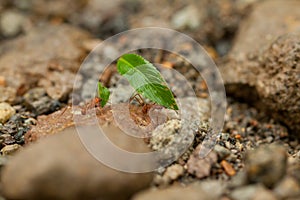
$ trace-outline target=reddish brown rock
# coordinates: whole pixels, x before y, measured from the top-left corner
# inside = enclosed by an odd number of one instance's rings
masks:
[[[68,106],[68,107],[62,109],[49,115],[45,115],[39,116],[37,122],[36,126],[33,126],[30,131],[25,134],[25,142],[28,143],[36,141],[42,138],[47,136],[56,134],[65,129],[69,127],[75,126],[75,123],[73,119],[75,114],[81,116],[81,120],[79,125],[84,125],[93,124],[93,117],[92,113],[96,110],[92,109],[88,109],[85,107],[73,107]],[[112,113],[109,107],[105,107],[102,111],[98,116],[98,122],[101,124],[109,123],[112,122]],[[86,112],[83,116],[82,112]]]
[[[201,143],[194,151],[192,155],[190,157],[187,163],[188,170],[187,168],[188,173],[194,175],[198,178],[203,178],[209,176],[213,163],[214,165],[217,161],[217,154],[213,151],[210,152],[205,158],[201,158],[200,155]]]

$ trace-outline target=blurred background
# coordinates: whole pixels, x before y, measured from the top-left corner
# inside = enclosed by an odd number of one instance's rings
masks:
[[[253,200],[299,200],[300,196],[300,25],[300,0],[82,0],[0,0],[0,181],[0,199],[102,199],[123,199],[146,200],[150,199]],[[127,102],[128,83],[121,81],[114,62],[102,72],[99,66],[103,65],[103,60],[96,57],[87,64],[87,70],[77,73],[83,61],[96,45],[107,38],[126,30],[149,26],[170,28],[189,35],[201,44],[218,66],[224,81],[227,95],[227,106],[224,126],[216,144],[207,159],[199,159],[199,148],[210,130],[210,99],[205,81],[189,62],[174,54],[160,50],[145,49],[136,52],[153,62],[162,63],[165,69],[163,76],[179,97],[189,97],[180,80],[167,71],[171,68],[181,73],[191,85],[199,101],[199,109],[203,112],[198,129],[193,132],[195,136],[191,146],[181,157],[169,166],[147,174],[127,174],[111,169],[96,161],[85,150],[75,134],[71,104],[73,99],[80,113],[89,106],[82,101],[94,86],[90,80],[99,80],[113,92],[119,91],[116,103]],[[145,149],[160,150],[175,138],[180,121],[169,121],[148,140],[136,143],[118,136],[114,138],[120,143],[137,151],[140,144]],[[108,105],[104,111],[97,114],[100,123],[110,123],[113,119]],[[191,45],[179,44],[177,48],[187,55],[195,53]],[[110,46],[103,50],[109,54],[116,55],[117,50]],[[123,37],[119,42],[124,46],[133,42]],[[135,106],[136,117],[145,117],[143,112],[137,113],[141,107]],[[189,107],[192,111],[197,104],[190,101]],[[82,96],[72,93],[73,89],[81,92]],[[74,85],[74,80],[77,75],[78,84]],[[167,134],[160,138],[160,131]],[[135,38],[138,43],[140,38]]]
[[[218,55],[222,56],[226,54],[230,48],[231,42],[238,28],[240,21],[248,14],[256,0],[225,0],[219,1],[203,0],[199,1],[195,0],[167,0],[163,1],[149,0],[114,0],[110,1],[100,0],[68,0],[64,1],[56,0],[51,1],[45,0],[1,0],[0,5],[0,40],[10,39],[19,35],[25,34],[34,27],[49,23],[54,24],[67,23],[84,29],[88,31],[98,38],[104,39],[115,34],[129,29],[148,26],[154,26],[171,28],[186,33],[203,44],[214,47]]]

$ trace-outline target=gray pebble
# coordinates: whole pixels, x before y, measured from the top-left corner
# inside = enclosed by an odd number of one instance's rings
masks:
[[[20,32],[22,28],[23,19],[24,17],[19,13],[14,11],[10,11],[10,10],[2,13],[0,20],[0,27],[2,35],[6,37],[12,37],[16,35]]]
[[[60,103],[56,100],[51,99],[46,93],[45,89],[41,88],[34,88],[30,90],[24,95],[25,104],[28,109],[32,111],[37,115],[46,114],[52,111],[52,112],[56,110],[60,105]]]
[[[201,22],[200,21],[199,11],[195,7],[191,5],[191,6],[186,7],[174,14],[174,15],[171,21],[173,27],[177,29],[185,29],[183,28],[195,29],[199,27]]]
[[[216,145],[214,148],[214,151],[217,153],[219,160],[222,160],[231,154],[230,150],[229,150],[226,148],[220,145]]]

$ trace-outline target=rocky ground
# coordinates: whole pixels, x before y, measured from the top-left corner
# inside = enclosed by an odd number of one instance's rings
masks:
[[[203,0],[199,1],[187,0],[162,1],[116,0],[107,2],[103,0],[50,1],[44,0],[2,0],[0,4],[0,139],[1,154],[0,159],[1,172],[0,199],[131,199],[138,200],[157,199],[280,200],[300,200],[300,63],[300,2],[296,0],[227,0],[217,1]],[[161,63],[180,72],[189,82],[198,99],[189,98],[192,94],[185,88],[181,78],[173,75],[166,70],[161,73],[191,114],[198,107],[199,117],[189,119],[196,127],[191,134],[195,136],[191,146],[175,161],[151,173],[133,174],[116,171],[98,162],[88,153],[76,134],[73,117],[82,116],[79,126],[95,126],[91,111],[96,111],[97,123],[107,128],[107,135],[115,144],[129,151],[138,152],[162,150],[167,146],[181,142],[179,131],[182,125],[181,114],[169,112],[165,109],[159,110],[158,115],[167,114],[169,120],[157,123],[150,131],[151,139],[143,140],[125,136],[116,127],[111,104],[102,109],[83,102],[91,87],[90,78],[98,78],[116,94],[115,103],[121,112],[129,90],[128,83],[120,81],[113,62],[100,76],[88,71],[77,73],[81,64],[90,51],[101,41],[124,30],[147,26],[158,26],[170,28],[186,33],[198,41],[218,65],[225,84],[227,95],[227,105],[224,127],[212,151],[203,159],[199,157],[200,146],[210,129],[210,99],[206,83],[189,62],[171,53],[160,50],[141,50],[137,52],[152,62]],[[127,124],[131,118],[142,126],[149,124],[149,118],[141,106],[132,104],[130,116],[121,123]],[[181,44],[177,47],[188,55],[193,53],[193,48]],[[96,65],[90,64],[90,70],[100,72]],[[122,45],[140,40],[130,41],[123,38]],[[76,73],[78,77],[78,85],[73,85]],[[114,54],[114,49],[108,48],[106,52]],[[71,91],[82,91],[82,97]]]

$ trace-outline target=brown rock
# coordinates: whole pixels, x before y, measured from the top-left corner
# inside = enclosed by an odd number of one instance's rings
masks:
[[[93,158],[87,151],[81,142],[74,127],[73,127],[51,137],[46,138],[26,147],[11,158],[3,170],[2,177],[2,191],[6,198],[11,199],[70,199],[74,200],[79,199],[127,199],[134,193],[148,186],[152,178],[152,174],[130,174],[117,171],[106,166]],[[132,152],[148,151],[148,149],[142,141],[117,132],[115,128],[110,129],[108,126],[110,139],[121,146],[119,147]]]
[[[198,178],[203,178],[207,176],[209,176],[211,169],[212,165],[217,162],[217,154],[213,151],[211,151],[204,159],[200,158],[200,153],[201,143],[194,151],[192,155],[190,157],[187,163],[187,168],[188,173],[194,175]]]
[[[172,186],[166,189],[156,190],[148,190],[141,192],[133,197],[133,200],[151,200],[155,199],[172,200],[180,200],[184,199],[193,200],[214,200],[218,199],[217,197],[212,194],[214,193],[208,193],[210,192],[204,190],[201,185],[197,184],[193,184],[186,187],[178,186]]]
[[[233,176],[237,173],[236,172],[230,163],[229,164],[226,160],[222,160],[220,164],[221,164],[221,165],[224,169],[227,175],[232,176]]]
[[[300,97],[299,93],[300,77],[299,78],[300,67],[299,63],[300,41],[300,14],[298,9],[300,2],[295,0],[285,2],[278,0],[267,0],[257,5],[247,20],[242,24],[233,47],[225,63],[220,69],[227,87],[227,92],[235,96],[242,97],[249,102],[254,103],[253,101],[262,102],[258,98],[262,100],[264,109],[270,110],[274,117],[288,126],[292,131],[291,133],[299,136],[300,125]]]
[[[75,78],[76,76],[75,74],[70,72],[71,71],[67,71],[59,72],[55,71],[53,72],[49,72],[47,77],[42,78],[39,82],[38,84],[43,87],[44,87],[48,95],[53,99],[64,101],[69,98],[68,97],[68,93],[69,95],[73,89],[75,90],[79,88],[73,88]]]
[[[51,71],[58,71],[63,74],[67,71],[74,73],[77,71],[80,65],[80,59],[85,56],[86,51],[81,47],[81,43],[86,39],[90,37],[88,33],[73,27],[66,25],[61,25],[57,26],[51,25],[43,25],[45,26],[35,28],[23,36],[7,42],[0,47],[0,52],[4,52],[0,56],[0,66],[1,76],[6,77],[6,86],[17,89],[24,88],[26,93],[26,88],[30,88],[34,85],[36,85],[41,78],[51,81]],[[58,88],[58,84],[62,82],[57,82],[54,88]],[[60,66],[60,68],[54,68],[53,65]],[[65,86],[69,88],[69,83]],[[64,85],[60,85],[61,89]]]
[[[287,176],[274,188],[274,192],[279,198],[284,199],[300,197],[300,185],[297,181],[297,180],[291,177]]]
[[[29,0],[29,8],[38,15],[47,16],[63,17],[64,18],[68,17],[75,12],[77,12],[85,5],[87,1],[85,0],[77,0],[75,1],[71,0],[63,1],[55,0],[51,2],[51,3],[46,0]]]
[[[296,0],[291,0],[286,2],[279,0],[265,0],[267,1],[262,1],[255,6],[247,19],[240,24],[239,30],[236,37],[234,45],[230,54],[234,54],[238,55],[251,53],[263,50],[267,46],[281,35],[292,32],[300,30],[300,20],[299,18],[300,14],[298,9],[300,2]]]
[[[7,145],[2,148],[0,152],[3,154],[1,155],[11,155],[13,154],[21,148],[21,145],[17,144],[13,144],[11,145]]]
[[[16,112],[14,108],[10,105],[4,102],[2,103],[0,103],[0,123],[4,123],[12,117],[15,113]]]
[[[6,86],[6,82],[5,77],[1,76],[0,77],[0,86]]]
[[[16,96],[16,89],[10,87],[6,87],[0,86],[0,94],[1,94],[0,98],[0,102],[8,102],[10,103],[14,101]]]
[[[238,188],[232,192],[231,192],[230,196],[232,200],[277,200],[276,196],[269,190],[263,186],[258,184],[256,185],[250,185]]]
[[[249,151],[246,156],[245,167],[249,183],[261,183],[268,187],[273,187],[276,183],[282,179],[286,172],[286,165],[287,155],[285,149],[281,146],[272,144],[274,145],[265,145],[258,148],[252,151]]]
[[[161,181],[163,181],[165,183],[170,183],[175,180],[176,180],[184,174],[184,170],[183,166],[182,166],[178,164],[174,164],[174,165],[169,166],[164,173]]]
[[[273,116],[280,120],[294,131],[292,133],[300,137],[300,76],[300,30],[298,33],[285,35],[280,37],[267,49],[263,55],[264,62],[261,65],[263,71],[259,76],[256,83],[256,88],[263,102],[273,114]]]
[[[45,116],[46,115],[40,116],[39,115],[36,126],[33,126],[30,131],[25,134],[25,142],[28,143],[33,142],[41,138],[51,135],[56,134],[65,129],[71,127],[75,125],[75,123],[73,120],[74,116],[81,116],[82,119],[80,123],[82,125],[91,125],[93,122],[93,117],[92,112],[93,114],[94,109],[87,110],[86,108],[82,107],[83,108],[73,106],[73,108],[68,106],[68,107],[64,108],[49,115]],[[110,107],[105,107],[98,116],[99,124],[103,124],[112,122],[112,113]],[[87,114],[82,115],[82,112],[86,110]]]
[[[299,31],[299,23],[300,25],[299,17],[299,13],[297,7],[299,7],[299,2],[296,0],[292,0],[288,2],[284,2],[280,0],[266,0],[256,5],[251,13],[248,18],[241,23],[240,28],[238,32],[233,46],[229,56],[231,60],[232,59],[236,61],[244,61],[250,55],[256,52],[262,52],[275,40],[280,36],[288,33],[293,32]],[[241,70],[240,66],[236,66],[232,65],[231,68],[240,69],[241,73],[240,76],[247,72],[247,69]],[[238,79],[242,79],[239,77],[235,77],[232,73],[231,82],[234,82]],[[229,76],[224,78],[228,81],[230,81]]]
[[[296,157],[289,157],[288,160],[288,165],[287,174],[292,177],[296,179],[300,185],[300,159],[299,159]]]
[[[278,198],[276,198],[276,197],[271,191],[267,190],[260,190],[262,191],[258,191],[252,200],[278,200]]]

